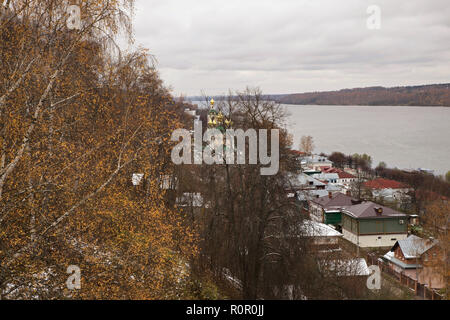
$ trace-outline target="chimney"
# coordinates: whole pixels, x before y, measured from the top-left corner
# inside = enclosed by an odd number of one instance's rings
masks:
[[[381,207],[376,207],[374,208],[375,210],[377,215],[382,215],[383,211],[383,208]]]
[[[329,199],[332,199],[332,192],[330,191],[329,190],[328,195]]]

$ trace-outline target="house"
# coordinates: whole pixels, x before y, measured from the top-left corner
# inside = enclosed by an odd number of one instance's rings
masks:
[[[396,242],[389,252],[384,255],[384,260],[388,262],[389,267],[398,274],[402,274],[414,280],[418,280],[419,284],[427,284],[429,288],[440,289],[445,287],[445,279],[442,267],[444,265],[443,256],[439,246],[439,241],[432,239],[424,239],[411,234],[408,238]]]
[[[301,162],[302,166],[311,169],[319,171],[321,171],[320,167],[332,167],[333,163],[326,157],[318,155],[312,155],[307,157],[306,158],[305,156]]]
[[[327,185],[323,182],[318,180],[304,173],[301,173],[297,175],[293,175],[291,174],[288,178],[288,182],[286,186],[285,187],[286,190],[294,191],[303,190],[325,190],[326,186]]]
[[[378,178],[373,180],[367,181],[363,183],[363,188],[370,191],[373,198],[376,198],[392,202],[397,200],[401,200],[405,198],[410,190],[408,186],[400,182],[383,178]]]
[[[307,169],[307,168],[303,170],[303,174],[304,173],[311,176],[314,174],[320,174],[321,172],[321,170],[319,169],[315,170],[317,169]]]
[[[204,201],[203,196],[199,193],[190,193],[186,192],[181,195],[181,196],[176,198],[176,202],[179,207],[203,207],[204,203]]]
[[[318,180],[327,182],[328,183],[338,183],[339,177],[337,173],[321,173],[319,174],[313,174],[312,177]]]
[[[432,169],[423,168],[419,168],[416,170],[422,173],[433,175],[435,171]]]
[[[353,174],[352,174],[341,169],[332,167],[321,167],[321,171],[324,175],[325,174],[333,173],[338,175],[336,183],[342,185],[348,185],[357,179],[356,178]]]
[[[364,258],[340,258],[336,259],[332,258],[330,259],[319,259],[318,266],[320,271],[324,277],[330,277],[337,287],[341,288],[343,294],[345,299],[360,298],[367,290],[367,279],[371,272]]]
[[[338,176],[338,184],[347,185],[351,184],[352,182],[356,181],[357,178],[353,175],[349,173],[342,170],[340,170],[337,172]]]
[[[132,176],[132,184],[135,186],[137,186],[141,184],[144,174],[142,173],[133,173]]]
[[[330,193],[325,196],[316,198],[310,200],[309,209],[310,218],[315,221],[333,225],[338,226],[341,222],[341,210],[346,207],[356,204],[357,202],[347,195],[340,193],[334,194]]]
[[[367,265],[367,262],[362,258],[352,258],[348,259],[324,260],[319,261],[319,266],[321,270],[339,277],[356,277],[360,276],[365,277],[369,276],[371,273]]]
[[[173,190],[177,189],[178,183],[178,179],[176,176],[170,175],[161,175],[159,179],[160,183],[160,188],[164,190]]]
[[[298,231],[301,236],[307,238],[312,246],[316,249],[331,250],[339,250],[339,240],[342,236],[342,234],[333,228],[325,224],[310,220],[305,219],[300,226]]]
[[[290,151],[289,149],[289,152],[296,160],[301,161],[302,158],[306,156],[306,153],[301,151],[291,149]]]
[[[387,207],[369,201],[365,201],[342,209],[342,228],[343,238],[351,242],[359,247],[391,247],[399,240],[404,240],[407,236],[407,215]]]
[[[293,193],[297,196],[297,201],[301,204],[305,211],[309,211],[309,201],[312,199],[326,196],[331,193],[331,194],[340,193],[341,189],[335,185],[325,183],[314,178],[304,173],[297,175],[293,175],[288,179],[289,183],[285,186],[285,190],[289,193]]]
[[[185,113],[191,116],[195,117],[196,115],[196,110],[190,110],[189,108],[185,108],[184,113]]]

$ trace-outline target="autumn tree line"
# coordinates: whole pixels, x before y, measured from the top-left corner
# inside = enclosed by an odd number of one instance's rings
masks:
[[[120,52],[113,39],[120,32],[132,40],[131,12],[133,8],[133,0],[78,1],[82,18],[81,28],[72,30],[67,27],[67,3],[54,0],[0,0],[0,295],[2,299],[47,299],[60,298],[137,299],[178,298],[183,291],[185,262],[197,251],[195,231],[184,224],[178,210],[165,200],[164,190],[160,188],[161,175],[173,171],[170,159],[170,133],[180,125],[180,105],[174,101],[160,79],[147,51]],[[81,269],[81,290],[66,289],[67,269],[72,264]],[[137,191],[131,183],[131,177],[134,172],[144,173],[145,190]]]

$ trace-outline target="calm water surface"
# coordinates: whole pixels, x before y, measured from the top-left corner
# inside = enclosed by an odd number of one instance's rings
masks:
[[[450,170],[450,108],[440,107],[411,107],[389,106],[313,106],[285,105],[289,115],[287,123],[289,131],[294,135],[294,146],[298,146],[300,139],[302,135],[312,135],[315,142],[315,152],[331,153],[333,151],[340,151],[346,154],[361,153],[366,153],[372,156],[374,167],[381,161],[385,161],[389,167],[408,168],[423,168],[434,169],[436,174],[442,174]]]

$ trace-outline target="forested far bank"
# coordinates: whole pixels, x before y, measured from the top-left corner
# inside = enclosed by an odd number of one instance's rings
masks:
[[[358,105],[381,106],[445,106],[450,107],[450,84],[438,84],[414,86],[394,87],[389,88],[383,87],[372,87],[362,88],[344,89],[337,91],[315,92],[282,95],[272,97],[276,101],[285,104],[310,105]]]

